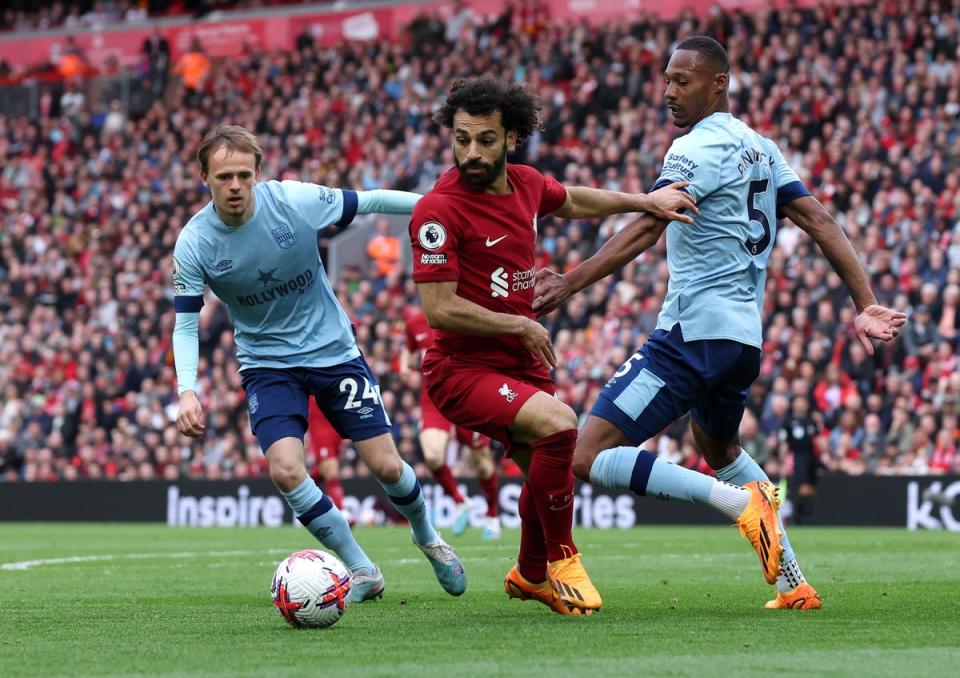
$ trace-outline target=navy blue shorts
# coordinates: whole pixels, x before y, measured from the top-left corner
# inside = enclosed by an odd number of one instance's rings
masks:
[[[649,339],[628,361],[623,364],[603,388],[590,414],[615,424],[636,445],[658,434],[671,423],[688,412],[710,437],[720,442],[732,441],[737,437],[750,386],[760,373],[761,349],[730,340],[703,340],[684,342],[679,322],[669,331],[655,330]]]
[[[242,385],[246,393],[252,431],[257,437],[262,450],[266,452],[273,443],[284,437],[295,437],[303,439],[308,426],[308,397],[313,396],[320,410],[341,437],[361,441],[391,432],[391,424],[381,402],[379,385],[362,355],[345,363],[325,368],[253,368],[242,371]]]

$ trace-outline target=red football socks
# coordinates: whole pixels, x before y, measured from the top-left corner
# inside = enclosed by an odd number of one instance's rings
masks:
[[[523,483],[518,503],[518,513],[521,519],[520,549],[517,566],[520,573],[523,577],[532,583],[541,583],[547,579],[547,549],[542,528],[539,517],[528,482]]]
[[[446,494],[452,498],[458,504],[464,503],[465,499],[461,493],[453,476],[450,467],[444,463],[440,468],[431,471],[435,482],[441,486]]]
[[[570,429],[543,438],[532,443],[533,453],[530,462],[527,483],[530,487],[545,537],[549,561],[555,561],[570,557],[578,552],[572,538],[574,476],[572,472],[572,462],[577,436],[577,429]]]
[[[342,509],[344,500],[344,491],[339,478],[325,478],[325,491],[337,509]]]
[[[487,511],[486,515],[489,517],[495,517],[499,515],[499,485],[497,472],[495,470],[488,479],[479,479],[479,485],[482,493],[487,503]]]

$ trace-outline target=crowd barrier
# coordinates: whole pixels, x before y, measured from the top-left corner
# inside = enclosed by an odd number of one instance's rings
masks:
[[[0,521],[35,521],[64,522],[81,521],[165,523],[175,527],[208,527],[279,526],[294,522],[293,515],[268,479],[254,479],[245,481],[221,481],[135,482],[97,481],[66,483],[0,483]],[[821,479],[816,505],[816,524],[827,526],[880,526],[960,531],[960,476],[891,477],[830,475]],[[629,528],[637,525],[722,524],[727,522],[720,514],[701,506],[636,497],[630,493],[604,490],[580,483],[575,494],[575,521],[578,526],[606,529]],[[344,507],[362,523],[379,523],[387,519],[389,508],[379,485],[371,479],[352,479],[342,482],[347,496]],[[424,492],[435,523],[443,529],[453,521],[454,503],[437,485],[424,483]],[[503,479],[499,500],[504,527],[518,527],[517,507],[520,485],[517,479]],[[477,498],[471,524],[481,528],[486,508],[474,481],[462,483],[470,495]],[[789,522],[792,507],[786,502],[782,511]]]

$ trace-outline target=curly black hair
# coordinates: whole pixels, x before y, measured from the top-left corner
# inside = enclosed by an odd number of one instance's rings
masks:
[[[542,128],[540,113],[542,106],[538,97],[522,83],[508,84],[494,77],[479,77],[467,79],[460,79],[453,83],[446,101],[434,114],[433,119],[438,124],[452,129],[454,115],[461,109],[473,116],[484,116],[500,110],[503,127],[508,131],[515,130],[518,143]]]

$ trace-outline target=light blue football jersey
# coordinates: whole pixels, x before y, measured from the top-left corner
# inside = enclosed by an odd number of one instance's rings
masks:
[[[686,189],[696,200],[699,211],[691,225],[671,221],[667,228],[667,255],[670,280],[657,327],[668,331],[679,321],[685,341],[724,338],[760,348],[762,343],[761,315],[767,262],[775,239],[778,206],[810,193],[774,143],[728,113],[715,113],[698,122],[689,133],[674,140],[665,159],[657,188],[679,180],[691,182]]]
[[[218,217],[211,201],[189,221],[179,235],[175,246],[173,279],[176,312],[198,312],[202,306],[204,286],[208,286],[226,304],[235,329],[235,340],[240,370],[255,368],[326,367],[346,362],[360,355],[350,322],[330,287],[317,247],[317,231],[332,224],[349,225],[357,211],[357,193],[294,181],[266,181],[254,185],[255,205],[253,216],[239,227],[229,227]]]

